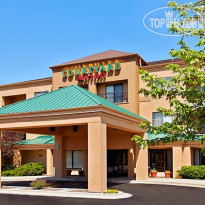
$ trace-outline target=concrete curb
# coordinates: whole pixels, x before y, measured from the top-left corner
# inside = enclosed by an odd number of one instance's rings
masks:
[[[22,195],[35,196],[42,196],[55,197],[74,198],[78,198],[97,199],[123,199],[132,197],[132,195],[130,194],[121,192],[121,190],[118,194],[114,194],[94,193],[88,193],[87,190],[78,189],[58,188],[45,189],[37,190],[33,190],[32,188],[24,187],[4,187],[0,188],[0,194]]]
[[[49,176],[23,176],[19,177],[1,177],[1,181],[4,182],[10,182],[10,181],[12,182],[16,181],[14,182],[23,181],[31,181],[41,178],[49,178]]]
[[[182,181],[178,182],[169,180],[171,181],[148,181],[150,180],[146,181],[137,181],[133,180],[129,182],[131,183],[129,184],[143,184],[158,185],[165,185],[174,186],[189,187],[201,188],[205,188],[205,184],[196,183],[186,182]],[[205,183],[205,181],[203,182]]]

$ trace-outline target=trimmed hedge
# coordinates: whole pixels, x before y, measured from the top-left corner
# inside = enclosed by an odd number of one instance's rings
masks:
[[[182,178],[189,179],[205,179],[205,165],[202,165],[198,166],[184,166],[181,168],[182,169],[177,171]]]
[[[43,174],[44,172],[44,168],[42,164],[43,163],[30,163],[23,165],[17,168],[11,169],[12,170],[2,171],[2,176],[38,176]]]

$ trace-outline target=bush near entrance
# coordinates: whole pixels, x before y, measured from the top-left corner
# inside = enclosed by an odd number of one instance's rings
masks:
[[[14,168],[6,171],[2,171],[2,176],[38,176],[43,174],[44,172],[44,165],[43,167],[42,163],[29,163],[24,165],[23,165],[17,168]]]
[[[181,168],[182,169],[177,171],[182,178],[189,179],[205,179],[205,165],[200,165],[202,166],[184,166]]]

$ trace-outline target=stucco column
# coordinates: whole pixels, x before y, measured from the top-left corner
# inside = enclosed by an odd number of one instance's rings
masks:
[[[63,136],[55,136],[55,177],[60,178],[61,178],[65,177],[66,173],[65,164],[65,152],[63,146]]]
[[[148,148],[147,146],[144,150],[139,144],[136,144],[136,180],[147,180],[148,178]],[[147,139],[147,133],[142,134],[141,136],[143,139]]]
[[[107,190],[107,128],[106,124],[104,124],[100,122],[95,122],[97,123],[88,123],[88,191],[91,192],[102,192]]]
[[[129,179],[133,179],[134,177],[134,150],[132,149],[128,149],[128,177]]]
[[[2,136],[2,132],[0,129],[0,187],[2,187],[1,178],[1,172],[2,162],[1,149]]]
[[[88,178],[88,150],[83,150],[82,155],[83,170],[86,178]]]
[[[191,147],[183,147],[182,152],[182,166],[190,166],[192,163],[192,159],[191,155],[192,155],[191,151]]]
[[[51,149],[47,149],[46,152],[46,157],[47,171],[47,175],[53,176],[53,154]]]
[[[179,178],[179,176],[177,172],[176,171],[180,169],[181,169],[182,165],[182,146],[176,146],[172,148],[173,160],[173,178]]]
[[[129,80],[128,81],[128,101],[131,106],[130,105],[129,110],[137,114],[139,114],[139,95],[137,91],[138,89],[139,91],[139,82],[138,65],[137,67],[136,62],[130,62],[129,71],[127,74],[129,76],[127,76]]]

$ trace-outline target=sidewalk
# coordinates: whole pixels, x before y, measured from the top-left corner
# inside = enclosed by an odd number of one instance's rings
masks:
[[[132,195],[127,193],[120,192],[116,194],[112,194],[96,193],[89,193],[87,190],[83,189],[78,189],[58,188],[47,188],[39,190],[33,190],[32,188],[24,187],[4,187],[0,188],[0,194],[22,195],[39,196],[45,196],[60,197],[79,198],[101,199],[121,199],[128,198],[132,197]]]
[[[143,181],[139,181],[133,180],[129,182],[132,184],[149,184],[166,185],[181,186],[192,187],[205,188],[205,180],[201,180],[185,179],[181,179],[165,178],[148,178],[148,180]]]

